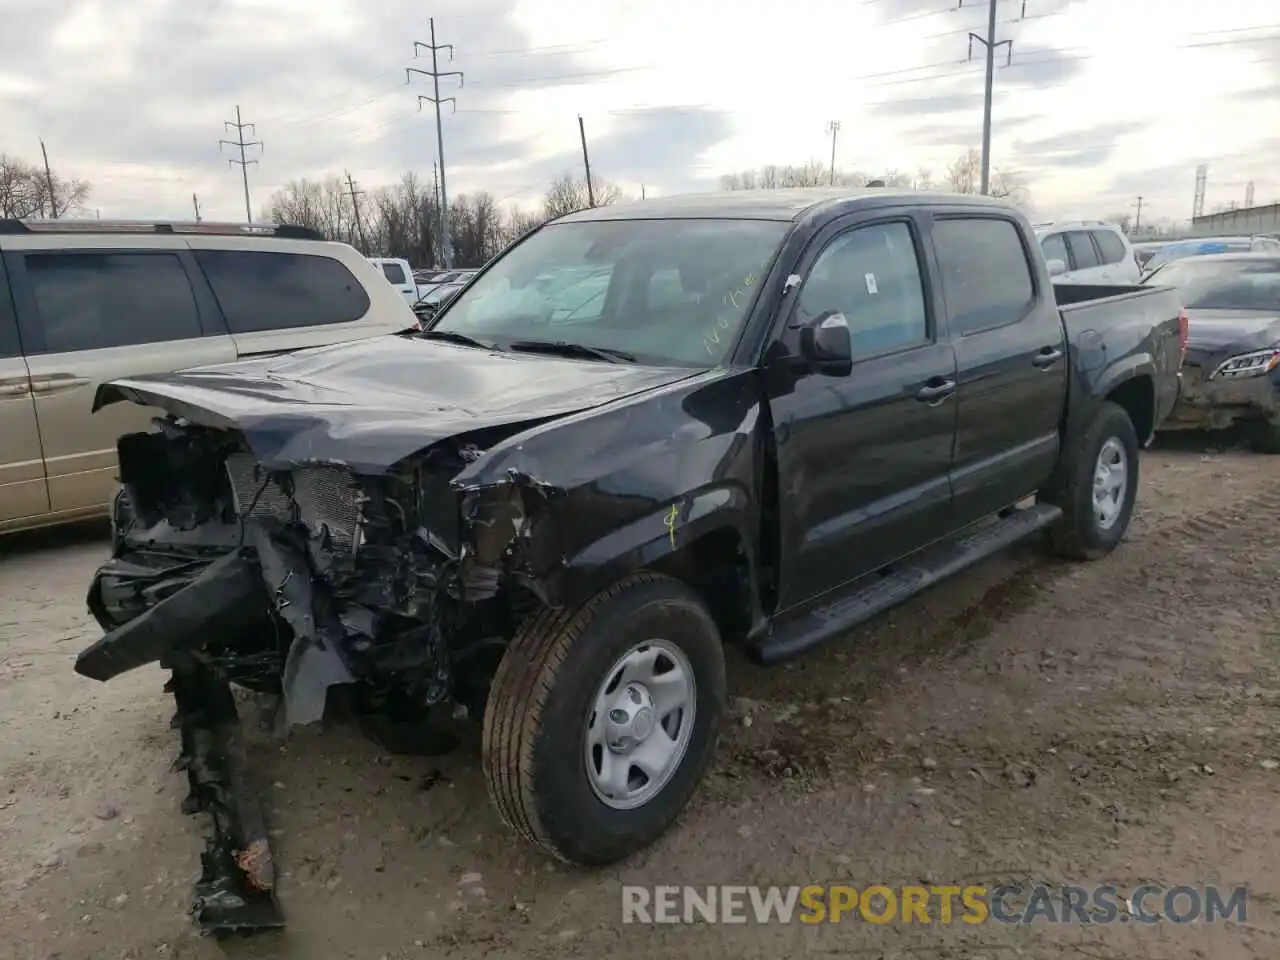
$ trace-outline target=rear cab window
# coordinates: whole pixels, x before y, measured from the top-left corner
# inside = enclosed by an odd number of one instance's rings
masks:
[[[193,251],[196,260],[207,279],[226,319],[230,333],[235,334],[355,322],[365,316],[371,307],[367,292],[353,274],[339,260],[322,255],[274,252],[204,249]]]
[[[940,217],[933,222],[932,233],[952,335],[958,336],[1015,323],[1022,319],[1037,301],[1032,268],[1019,228],[1014,221],[998,217]]]
[[[135,252],[61,251],[25,253],[24,266],[39,322],[40,353],[60,353],[200,338],[203,334],[193,289],[179,254],[160,251]]]

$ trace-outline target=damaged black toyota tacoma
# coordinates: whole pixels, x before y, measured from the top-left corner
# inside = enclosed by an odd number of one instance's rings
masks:
[[[267,836],[245,780],[231,684],[280,695],[288,724],[319,721],[335,687],[360,710],[406,719],[461,705],[483,724],[483,762],[492,801],[515,831],[565,860],[594,866],[615,862],[658,837],[684,808],[714,753],[725,697],[724,643],[740,644],[758,664],[776,663],[831,639],[994,551],[1041,530],[1059,554],[1090,560],[1108,554],[1124,536],[1137,492],[1139,450],[1174,406],[1187,328],[1176,297],[1165,287],[1053,287],[1028,221],[1012,207],[985,198],[880,191],[729,193],[586,210],[538,228],[493,261],[421,332],[104,385],[96,405],[127,401],[163,410],[153,431],[121,437],[113,556],[94,576],[88,604],[107,633],[77,658],[77,672],[100,681],[153,661],[168,669],[192,792],[187,805],[215,819],[196,906],[209,929],[247,928],[277,923]]]

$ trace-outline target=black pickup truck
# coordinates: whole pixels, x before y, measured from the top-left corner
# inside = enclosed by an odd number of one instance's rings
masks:
[[[88,603],[107,634],[78,656],[77,672],[100,681],[155,660],[170,670],[195,810],[209,810],[218,828],[201,885],[202,918],[215,928],[268,922],[248,909],[272,888],[265,832],[244,791],[230,683],[280,694],[289,724],[320,720],[329,686],[343,685],[359,709],[405,719],[459,702],[483,721],[483,761],[493,802],[516,831],[564,859],[592,866],[616,861],[662,834],[689,799],[714,752],[725,699],[724,643],[740,644],[760,664],[776,663],[833,638],[991,553],[1040,530],[1061,555],[1102,558],[1124,537],[1137,491],[1139,450],[1174,406],[1187,324],[1169,288],[1052,286],[1029,223],[1010,206],[983,198],[876,192],[781,191],[677,198],[583,211],[537,229],[487,266],[416,339],[386,338],[103,386],[98,406],[126,400],[168,412],[152,432],[120,438],[114,555],[94,576]]]

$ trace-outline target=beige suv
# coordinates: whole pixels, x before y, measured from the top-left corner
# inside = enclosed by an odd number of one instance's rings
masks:
[[[117,436],[144,428],[154,412],[122,403],[91,414],[97,384],[119,377],[159,373],[403,331],[418,324],[413,312],[377,269],[349,245],[328,242],[307,229],[274,225],[110,223],[99,221],[0,222],[0,533],[105,514],[115,489]]]

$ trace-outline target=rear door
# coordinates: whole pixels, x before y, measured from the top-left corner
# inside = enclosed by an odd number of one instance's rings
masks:
[[[966,524],[1012,504],[1038,488],[1050,474],[1057,460],[1060,422],[1066,403],[1067,367],[1065,337],[1052,288],[1042,284],[1042,272],[1034,266],[1034,252],[1013,215],[985,212],[934,216],[931,232],[958,369],[956,441],[951,476],[956,523]]]
[[[9,522],[42,516],[50,511],[40,438],[37,424],[34,398],[31,392],[29,372],[23,354],[14,311],[3,264],[0,259],[0,440],[0,529]]]
[[[326,345],[393,331],[372,325],[366,318],[371,314],[371,295],[341,260],[323,254],[226,248],[216,248],[212,237],[192,252],[220,309],[240,358]],[[390,291],[384,291],[392,310],[383,312],[383,320],[392,313],[403,330],[417,322],[410,308]]]
[[[167,241],[132,237],[76,237],[74,247],[47,249],[47,238],[13,238],[5,255],[30,375],[36,418],[42,441],[50,507],[53,513],[105,510],[115,488],[117,439],[122,433],[145,429],[160,411],[120,403],[91,414],[96,388],[104,381],[235,360],[234,345],[218,325],[211,303],[200,303],[190,279],[194,267],[188,252]]]

